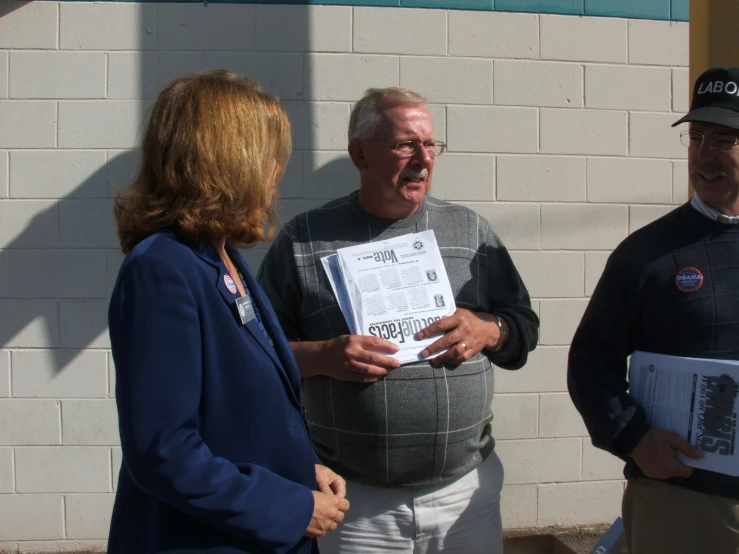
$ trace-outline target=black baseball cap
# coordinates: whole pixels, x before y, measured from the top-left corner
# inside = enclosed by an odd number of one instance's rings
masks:
[[[739,130],[739,67],[714,67],[701,74],[695,82],[690,110],[687,114],[676,122],[672,126],[691,121],[711,123]]]

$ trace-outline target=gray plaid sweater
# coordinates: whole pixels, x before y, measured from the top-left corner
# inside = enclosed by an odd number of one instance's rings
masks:
[[[529,295],[509,255],[487,222],[471,209],[428,197],[412,217],[402,220],[381,220],[366,213],[360,206],[355,192],[297,216],[286,224],[273,243],[257,274],[290,340],[323,341],[349,332],[319,259],[346,246],[427,230],[433,228],[458,307],[501,315],[510,325],[511,337],[501,353],[484,352],[457,366],[434,367],[426,361],[402,366],[377,383],[365,385],[320,376],[303,380],[303,399],[314,446],[324,463],[345,477],[375,486],[412,487],[443,483],[458,478],[477,466],[495,447],[491,433],[493,385],[493,363],[508,370],[522,367],[538,339],[538,320],[530,305]]]

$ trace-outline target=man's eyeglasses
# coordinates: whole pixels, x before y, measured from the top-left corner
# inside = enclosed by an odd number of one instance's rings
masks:
[[[430,141],[422,143],[417,141],[406,141],[391,146],[390,148],[396,152],[400,157],[412,157],[418,150],[422,145],[432,156],[441,155],[446,149],[446,143],[439,141]]]
[[[680,133],[681,143],[685,146],[692,146],[697,147],[705,143],[709,146],[717,150],[727,152],[736,149],[739,144],[739,138],[728,135],[713,135],[707,136],[700,132],[694,131],[684,131]]]

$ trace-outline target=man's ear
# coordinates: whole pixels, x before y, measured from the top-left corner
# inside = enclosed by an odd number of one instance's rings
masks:
[[[365,154],[365,149],[366,145],[358,139],[352,139],[348,145],[348,152],[354,166],[361,171],[367,168],[367,162]]]

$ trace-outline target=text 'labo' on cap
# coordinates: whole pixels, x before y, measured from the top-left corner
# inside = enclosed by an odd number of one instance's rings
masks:
[[[681,123],[693,121],[717,124],[739,130],[739,68],[716,67],[708,70],[701,74],[694,85],[693,94],[690,110],[688,114],[673,124],[675,126]]]

